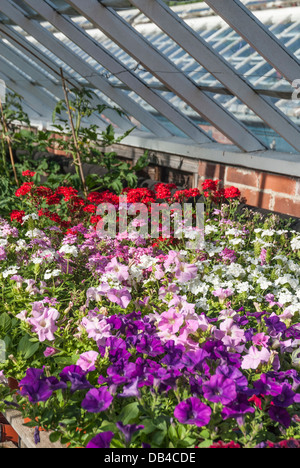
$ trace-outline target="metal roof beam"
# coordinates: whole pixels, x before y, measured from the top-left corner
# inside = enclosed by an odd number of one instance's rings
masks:
[[[292,146],[298,151],[300,151],[300,130],[297,126],[266,98],[259,96],[248,81],[240,76],[232,66],[206,42],[197,34],[166,5],[160,0],[130,0],[131,4],[138,8],[158,26],[181,47],[227,88],[265,122]]]
[[[265,145],[255,136],[237,119],[213,99],[198,89],[195,83],[182,73],[181,70],[172,63],[147,41],[142,35],[137,32],[124,20],[114,11],[105,7],[96,0],[85,0],[85,2],[78,0],[66,0],[68,4],[75,8],[92,23],[101,30],[139,63],[140,63],[154,75],[172,91],[190,106],[207,121],[217,128],[235,144],[244,151],[256,151],[265,149]]]
[[[29,80],[18,70],[11,64],[5,61],[0,57],[0,68],[3,73],[8,76],[16,83],[20,83],[21,88],[26,89],[32,93],[32,100],[39,104],[39,106],[45,106],[49,108],[51,114],[58,100],[55,96],[51,96],[47,93],[43,89],[33,82]]]
[[[140,96],[143,100],[147,102],[162,115],[163,115],[188,136],[199,143],[209,141],[209,139],[203,135],[198,126],[189,119],[183,115],[173,106],[145,83],[133,72],[114,57],[100,44],[92,39],[83,29],[77,26],[67,18],[56,12],[48,2],[39,0],[25,0],[25,2],[45,17],[49,18],[49,20],[54,26],[94,59],[113,74],[118,76],[118,79],[126,85],[126,89],[130,89]]]
[[[39,69],[34,66],[21,56],[5,43],[0,41],[0,54],[8,60],[13,64],[17,64],[19,68],[23,71],[34,80],[34,85],[39,87],[43,93],[43,88],[45,88],[49,91],[60,100],[64,100],[64,95],[63,90],[61,84],[54,83],[51,79],[46,77]],[[90,123],[98,125],[102,123],[104,128],[104,121],[100,117],[96,116],[90,116]]]
[[[47,56],[47,57],[35,46],[24,38],[22,35],[2,24],[0,27],[0,34],[3,38],[8,39],[10,43],[20,51],[24,57],[34,61],[38,67],[42,67],[49,72],[55,77],[61,81],[61,76],[60,69],[57,63]],[[91,118],[91,121],[104,130],[107,126],[107,121],[98,114],[95,118]],[[64,70],[65,78],[67,83],[70,88],[78,88],[78,84],[73,82],[73,77],[69,74],[68,70]],[[100,104],[104,102],[99,100]]]
[[[46,121],[51,119],[51,111],[47,114],[45,106],[36,96],[35,92],[36,90],[35,86],[28,81],[24,80],[24,83],[19,81],[14,80],[11,75],[12,75],[11,70],[9,67],[2,66],[1,62],[0,73],[1,77],[5,82],[7,87],[13,91],[21,96],[24,100],[27,106],[33,110],[41,117]]]
[[[15,24],[19,26],[41,44],[55,55],[61,60],[66,63],[75,71],[82,76],[86,76],[86,80],[94,85],[117,104],[119,104],[116,98],[125,94],[120,90],[116,90],[110,85],[106,79],[96,74],[94,68],[84,62],[64,44],[35,21],[26,18],[17,7],[16,7],[7,0],[1,0],[1,11],[7,16],[14,21]],[[130,129],[134,126],[129,120],[123,117],[119,116],[117,112],[109,109],[106,109],[103,113],[120,128],[125,131]],[[103,105],[105,102],[99,98],[99,103],[100,101]],[[46,55],[44,60],[47,60]]]
[[[290,91],[282,91],[275,89],[265,89],[259,88],[254,90],[258,95],[262,95],[280,99],[285,100],[291,100],[294,89]],[[235,96],[234,92],[222,86],[197,85],[198,89],[215,94],[226,95],[231,96]],[[152,89],[167,92],[170,90],[165,85],[158,83],[153,83],[148,86]],[[124,84],[120,83],[115,83],[117,84],[113,84],[114,87],[126,90],[129,90],[130,88]]]
[[[20,69],[34,80],[34,84],[40,87],[44,87],[59,99],[63,99],[64,97],[63,91],[61,86],[54,82],[37,68],[35,67],[11,48],[10,46],[6,44],[2,41],[0,41],[0,54],[12,63],[17,65]]]
[[[221,17],[262,56],[277,70],[291,83],[300,77],[300,64],[296,56],[287,49],[282,42],[278,40],[270,30],[246,7],[238,0],[232,0],[228,1],[220,0],[206,0],[206,3]]]

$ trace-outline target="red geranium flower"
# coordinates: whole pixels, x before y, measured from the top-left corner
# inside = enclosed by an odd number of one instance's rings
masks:
[[[225,190],[224,194],[225,198],[239,198],[241,194],[240,190],[233,186],[230,187],[225,189]]]
[[[178,187],[174,184],[172,183],[166,184],[168,183],[161,183],[155,185],[156,198],[159,199],[169,199],[171,196],[171,191],[172,189],[176,189]]]
[[[237,443],[233,442],[235,441],[230,441],[229,443],[225,443],[222,441],[218,441],[210,446],[209,448],[241,448],[241,446]]]
[[[24,196],[30,192],[34,184],[32,183],[34,182],[25,182],[23,185],[16,190],[15,194],[17,197]]]
[[[91,213],[95,213],[96,211],[96,206],[92,204],[90,204],[86,206],[83,210],[84,212]]]
[[[206,179],[202,184],[203,191],[204,190],[216,191],[217,189],[218,184],[220,181],[221,180],[216,180]]]
[[[11,221],[15,220],[16,221],[21,224],[22,224],[23,220],[23,218],[25,215],[25,211],[21,210],[13,210],[10,216],[11,217]]]
[[[29,170],[24,171],[22,172],[22,176],[27,177],[34,177],[34,176],[36,173]]]

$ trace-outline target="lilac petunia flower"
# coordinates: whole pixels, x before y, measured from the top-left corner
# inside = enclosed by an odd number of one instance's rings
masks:
[[[53,308],[49,308],[45,307],[41,315],[31,318],[30,317],[27,321],[32,327],[33,332],[37,333],[40,342],[44,342],[45,340],[52,341],[55,339],[54,333],[57,331],[56,321],[59,316],[59,312]]]
[[[198,265],[181,262],[178,260],[176,260],[176,264],[175,275],[176,279],[180,282],[183,283],[187,282],[196,278],[198,271],[198,267],[196,266]]]
[[[130,292],[125,288],[124,288],[120,290],[112,288],[111,290],[107,292],[107,297],[110,301],[115,303],[117,304],[124,309],[126,309],[131,301],[132,298]]]
[[[248,351],[248,355],[247,353],[243,358],[242,366],[240,366],[244,369],[257,369],[258,366],[263,362],[265,363],[269,361],[271,354],[265,347],[260,350],[254,346],[251,346]]]
[[[121,282],[126,281],[129,277],[129,267],[118,262],[116,258],[113,258],[110,263],[106,266],[105,272],[108,273],[113,273],[115,277],[116,275],[117,280]]]

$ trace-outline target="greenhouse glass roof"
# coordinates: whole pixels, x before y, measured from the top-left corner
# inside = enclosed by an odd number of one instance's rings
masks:
[[[130,137],[161,139],[174,142],[174,138],[185,139],[200,148],[209,148],[221,151],[229,146],[233,151],[245,153],[274,152],[293,154],[293,158],[300,161],[300,70],[300,2],[279,1],[213,0],[170,7],[162,0],[16,0],[0,0],[0,77],[9,89],[22,95],[26,109],[33,121],[45,125],[50,125],[55,102],[63,97],[61,68],[70,87],[91,87],[96,93],[100,103],[107,103],[124,111],[126,115],[121,115],[109,109],[94,119],[101,129],[110,121],[120,133],[136,125],[136,130]]]

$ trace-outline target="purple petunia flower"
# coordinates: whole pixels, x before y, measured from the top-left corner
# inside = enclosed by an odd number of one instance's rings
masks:
[[[113,437],[114,437],[114,433],[109,431],[105,432],[103,432],[94,437],[87,445],[86,448],[94,449],[97,448],[110,448],[110,444]]]
[[[193,372],[198,370],[202,371],[203,369],[203,364],[205,363],[205,359],[209,357],[209,353],[203,349],[199,349],[195,351],[190,351],[183,354],[182,358],[182,362],[189,372]]]
[[[125,425],[120,421],[116,423],[117,428],[122,432],[125,438],[125,441],[126,445],[129,445],[131,441],[132,437],[133,434],[138,431],[144,428],[144,426],[142,425],[138,425],[134,424],[130,425],[131,424]]]
[[[184,347],[181,345],[175,345],[175,344],[174,340],[170,340],[164,344],[164,349],[166,353],[165,355],[161,361],[162,364],[166,364],[168,366],[172,366],[173,368],[182,367],[181,360],[184,351]]]
[[[288,412],[285,408],[275,406],[271,406],[268,412],[270,417],[273,421],[279,422],[280,424],[286,428],[290,427],[291,422],[291,418]]]
[[[106,410],[111,404],[113,400],[113,396],[110,393],[104,386],[98,389],[94,388],[89,391],[86,395],[84,399],[81,404],[82,408],[92,413],[99,413]]]
[[[185,424],[196,425],[197,427],[201,427],[206,425],[209,423],[211,415],[211,408],[206,405],[202,403],[200,399],[196,397],[191,397],[177,405],[174,411],[174,415],[180,423]]]
[[[75,391],[87,389],[92,388],[92,385],[87,381],[86,376],[86,372],[80,367],[76,365],[72,365],[64,368],[60,375],[62,381],[66,382],[70,381],[71,383],[71,392],[74,393]]]
[[[37,427],[35,427],[34,435],[34,439],[35,445],[39,444],[40,442],[40,433],[38,425]]]
[[[273,314],[268,318],[264,318],[266,325],[268,328],[268,334],[272,337],[276,337],[281,333],[285,332],[287,328],[285,324],[285,323],[282,322],[278,316],[274,314],[273,316]]]
[[[244,391],[247,389],[248,385],[248,381],[246,377],[244,376],[240,370],[233,366],[228,365],[219,365],[216,370],[216,374],[220,374],[234,381],[236,385],[236,389],[240,391]]]
[[[230,418],[235,418],[241,427],[244,423],[244,418],[246,413],[254,413],[255,409],[249,405],[248,399],[246,395],[242,393],[237,393],[237,398],[228,405],[224,407],[221,414],[224,420]]]
[[[159,339],[150,336],[144,335],[143,335],[140,341],[137,345],[136,348],[138,352],[145,354],[152,357],[158,356],[164,352],[164,349]]]
[[[53,377],[46,377],[45,379],[45,383],[46,381],[48,385],[51,390],[54,391],[61,389],[65,390],[66,388],[67,390],[67,385],[65,382],[61,381],[59,381],[56,377],[52,376]]]
[[[262,374],[259,380],[255,381],[253,385],[259,394],[264,395],[269,395],[276,396],[280,394],[281,392],[281,386],[275,379],[270,377],[265,374]]]
[[[39,369],[29,368],[27,371],[26,376],[20,381],[19,386],[21,388],[20,393],[23,396],[28,396],[30,403],[37,403],[42,401],[46,401],[50,398],[53,393],[49,386],[48,382],[42,376],[44,375],[43,370]]]
[[[229,404],[231,402],[235,399],[237,395],[235,382],[231,379],[227,378],[223,375],[217,374],[211,377],[208,382],[203,384],[203,393],[205,398],[212,402],[217,403],[221,403],[225,405]]]
[[[22,385],[20,382],[21,388],[20,393],[22,396],[26,396],[28,397],[30,402],[33,403],[37,403],[42,401],[46,401],[51,397],[53,392],[52,391],[49,387],[46,381],[41,380],[28,385]]]
[[[284,383],[281,389],[281,393],[276,396],[272,399],[272,403],[276,406],[283,407],[288,407],[294,403],[294,399],[296,394],[293,391],[290,384],[288,384]]]
[[[135,397],[140,398],[140,393],[138,389],[139,382],[139,378],[137,377],[131,384],[124,387],[122,393],[118,394],[119,397]]]

